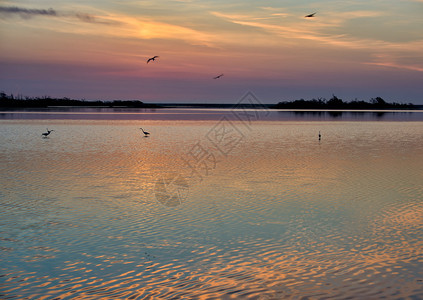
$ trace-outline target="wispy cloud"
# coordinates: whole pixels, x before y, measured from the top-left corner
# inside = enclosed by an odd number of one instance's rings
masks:
[[[284,9],[280,8],[269,7],[265,6],[267,7],[259,7],[263,12],[268,14],[273,17],[285,17],[292,16],[291,14],[287,13]]]
[[[83,22],[90,23],[100,24],[109,25],[118,25],[123,24],[118,20],[110,20],[109,18],[92,15],[92,14],[77,12],[77,13],[70,14],[75,17],[79,20]]]
[[[191,44],[200,45],[212,46],[214,38],[214,34],[207,33],[184,26],[163,22],[158,22],[152,18],[144,17],[131,17],[123,15],[114,15],[109,17],[111,20],[120,21],[122,24],[122,31],[118,33],[118,36],[123,37],[145,39],[156,39],[177,40],[181,40]],[[117,33],[108,32],[113,35]]]
[[[305,19],[303,14],[298,14],[281,7],[260,6],[250,11],[242,10],[215,10],[205,9],[203,26],[195,26],[197,19],[187,21],[178,14],[166,19],[159,15],[154,17],[145,13],[133,14],[122,13],[92,9],[97,14],[85,13],[92,8],[80,7],[80,12],[73,12],[68,9],[58,10],[52,8],[44,9],[25,8],[12,6],[0,6],[0,16],[16,15],[26,19],[37,16],[54,19],[65,19],[59,26],[52,26],[46,22],[40,22],[31,26],[42,26],[47,29],[84,35],[93,35],[146,40],[152,39],[172,41],[181,41],[186,44],[206,46],[216,48],[223,48],[227,45],[235,45],[239,49],[246,45],[251,46],[251,40],[255,40],[255,45],[265,45],[275,47],[301,47],[301,49],[315,47],[330,49],[329,51],[336,51],[341,48],[363,53],[366,58],[363,64],[382,65],[420,71],[423,67],[414,65],[409,61],[401,61],[401,55],[421,58],[420,52],[421,40],[416,43],[387,41],[382,38],[370,38],[363,36],[355,35],[353,31],[343,31],[348,26],[353,26],[348,21],[364,18],[372,18],[386,16],[388,12],[375,10],[327,11],[318,12],[318,17],[311,19]],[[213,31],[214,26],[208,26],[213,19],[214,24],[219,23],[224,30]],[[115,27],[99,27],[104,24],[120,26],[118,31]],[[390,59],[378,55],[380,54],[389,54]],[[181,3],[191,0],[173,0]],[[138,7],[133,11],[145,11]],[[231,23],[240,26],[227,26]],[[87,26],[83,23],[97,24]],[[255,30],[250,30],[246,27],[255,28]]]
[[[56,16],[58,15],[56,11],[51,8],[47,9],[32,9],[16,7],[0,7],[0,15],[15,14],[19,15],[23,18],[29,18],[33,16]]]
[[[0,5],[0,16],[6,17],[13,15],[17,15],[24,19],[29,19],[36,16],[52,17],[61,18],[65,17],[66,18],[73,17],[83,22],[90,23],[95,23],[109,25],[114,25],[119,23],[115,21],[113,22],[108,20],[104,20],[103,18],[90,14],[82,12],[60,12],[52,8],[46,9],[41,9],[25,8],[13,6],[5,7]]]
[[[293,21],[281,23],[260,22],[260,19],[254,16],[244,15],[230,14],[218,12],[210,12],[216,16],[224,19],[235,24],[246,26],[254,27],[262,30],[271,34],[287,38],[308,39],[316,39],[317,32],[316,27],[310,28],[305,24],[301,26],[296,25]]]
[[[196,45],[201,45],[212,46],[213,34],[204,32],[185,26],[173,24],[169,22],[161,22],[151,17],[141,16],[130,16],[126,14],[113,13],[105,11],[101,16],[83,12],[72,12],[67,10],[43,9],[34,9],[18,7],[8,7],[0,6],[0,17],[7,18],[15,15],[25,19],[29,19],[33,17],[46,17],[59,20],[62,19],[66,20],[58,26],[53,27],[46,23],[37,23],[36,26],[43,27],[61,32],[70,32],[74,34],[89,34],[125,38],[181,40]],[[88,23],[102,25],[114,25],[119,26],[119,30],[113,29],[100,28],[93,26],[77,26],[76,22],[83,23]]]
[[[369,11],[354,11],[335,14],[337,13],[328,13],[327,20],[308,22],[302,16],[300,21],[296,18],[290,18],[286,21],[277,23],[264,21],[254,15],[246,15],[230,14],[218,12],[211,12],[215,16],[224,19],[229,22],[240,25],[254,27],[262,30],[266,33],[284,38],[287,40],[308,40],[341,47],[346,47],[352,49],[389,49],[396,50],[401,49],[411,50],[415,49],[414,43],[397,43],[385,41],[381,39],[377,39],[361,38],[342,32],[342,27],[347,20],[364,17],[371,17],[382,16],[383,14],[379,12]],[[333,28],[341,28],[341,29],[334,31]]]
[[[399,69],[410,70],[414,71],[423,72],[423,63],[416,63],[423,60],[414,57],[410,57],[407,59],[403,57],[402,58],[390,53],[381,53],[374,55],[372,61],[367,62],[363,62],[363,64],[379,66]],[[414,47],[421,49],[423,46],[423,41],[419,43],[414,43]]]
[[[289,14],[278,22],[270,19],[264,19],[261,12],[255,12],[250,15],[233,13],[211,12],[215,16],[221,18],[228,22],[236,24],[255,28],[261,31],[263,35],[273,36],[272,41],[279,40],[280,45],[287,44],[295,44],[300,47],[325,47],[329,50],[334,51],[338,49],[347,49],[359,53],[363,53],[363,64],[388,67],[423,72],[423,65],[415,62],[422,61],[421,50],[423,46],[423,40],[399,41],[394,41],[384,40],[383,36],[372,38],[358,36],[351,33],[346,29],[350,26],[349,21],[362,18],[373,18],[386,16],[388,12],[383,12],[368,10],[358,10],[356,11],[334,12],[325,12],[324,16],[311,20],[306,20],[301,16],[296,16]],[[270,12],[274,11],[270,8],[266,8]]]
[[[393,68],[410,70],[414,71],[423,72],[423,67],[421,67],[409,65],[398,64],[393,62],[367,62],[363,64],[380,66]]]

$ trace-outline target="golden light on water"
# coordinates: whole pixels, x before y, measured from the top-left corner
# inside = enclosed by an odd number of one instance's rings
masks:
[[[115,297],[123,299],[153,297],[190,299],[231,298],[337,297],[368,298],[373,296],[391,298],[421,295],[422,231],[421,179],[422,157],[420,152],[422,129],[419,122],[254,122],[248,130],[242,122],[233,122],[245,136],[232,148],[224,155],[213,146],[211,132],[218,121],[182,121],[128,120],[124,121],[60,120],[2,120],[1,161],[5,176],[1,193],[2,221],[1,293],[17,298],[81,297],[86,298]],[[195,163],[200,158],[205,149],[217,157],[206,173],[201,168],[202,180],[197,179],[184,161]],[[46,140],[38,133],[46,128],[56,130]],[[144,138],[139,126],[149,131],[150,137]],[[323,133],[320,142],[316,136],[319,130]]]

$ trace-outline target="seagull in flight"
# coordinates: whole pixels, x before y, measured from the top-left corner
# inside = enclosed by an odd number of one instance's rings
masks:
[[[154,56],[152,57],[147,60],[147,64],[151,61],[156,61],[154,60],[160,56]]]
[[[218,79],[222,77],[223,76],[225,75],[223,74],[221,74],[217,76],[212,79]]]
[[[311,14],[305,16],[305,18],[309,18],[314,17],[314,15],[317,13],[315,12]]]

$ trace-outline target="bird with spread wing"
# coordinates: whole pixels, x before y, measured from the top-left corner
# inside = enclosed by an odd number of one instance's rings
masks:
[[[147,64],[151,61],[156,61],[154,60],[160,56],[154,56],[152,57],[147,60]]]

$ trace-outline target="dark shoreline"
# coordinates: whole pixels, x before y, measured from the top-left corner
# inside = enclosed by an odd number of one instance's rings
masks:
[[[416,105],[404,107],[356,107],[352,108],[346,107],[315,107],[305,108],[296,106],[278,107],[274,104],[262,104],[258,105],[248,104],[241,105],[231,104],[213,104],[191,103],[162,103],[152,104],[147,103],[140,105],[94,105],[90,104],[82,105],[50,105],[46,106],[36,105],[21,105],[9,106],[0,105],[0,110],[28,110],[35,109],[33,110],[56,109],[87,109],[91,108],[104,109],[169,109],[173,108],[178,109],[188,108],[195,109],[252,109],[273,110],[302,111],[343,111],[396,111],[419,110],[423,110],[423,105]]]
[[[96,100],[78,100],[66,98],[53,98],[49,97],[35,98],[16,98],[12,95],[7,95],[4,93],[0,93],[0,108],[13,110],[18,109],[30,109],[85,108],[144,108],[148,109],[171,108],[187,108],[210,109],[274,109],[314,111],[315,110],[398,110],[418,110],[423,109],[423,105],[415,105],[411,103],[406,104],[393,102],[389,103],[378,97],[370,99],[370,102],[354,100],[355,101],[345,102],[335,96],[328,100],[322,98],[309,100],[302,99],[298,100],[280,102],[276,104],[250,103],[239,103],[235,104],[219,103],[145,103],[139,100],[112,100],[108,101]]]

